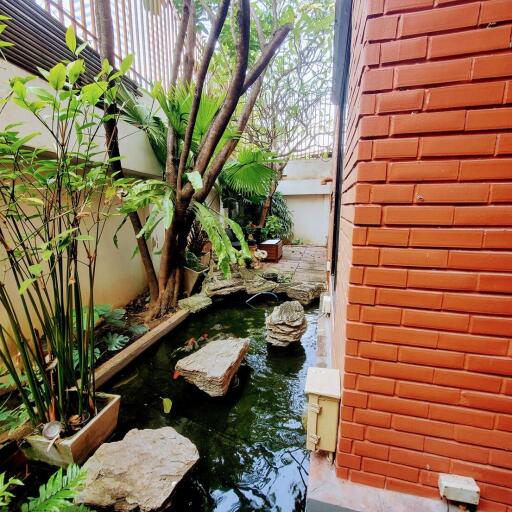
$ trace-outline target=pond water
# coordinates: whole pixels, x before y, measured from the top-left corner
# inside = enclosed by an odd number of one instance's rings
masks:
[[[306,404],[304,389],[307,368],[314,364],[317,314],[317,308],[306,308],[308,330],[296,347],[281,350],[268,347],[265,340],[265,317],[275,305],[259,303],[254,309],[243,304],[218,306],[192,317],[142,356],[109,384],[108,390],[122,395],[120,418],[116,436],[121,439],[130,428],[155,428],[171,426],[194,442],[199,450],[200,460],[176,492],[170,510],[175,512],[304,511],[309,458],[305,448],[305,434],[303,419]],[[176,361],[187,354],[176,350],[192,337],[197,339],[205,333],[212,339],[231,336],[250,338],[251,344],[246,363],[239,372],[238,386],[231,388],[226,397],[213,399],[188,384],[182,378],[172,379]],[[163,413],[162,397],[171,399],[173,404],[170,414]]]

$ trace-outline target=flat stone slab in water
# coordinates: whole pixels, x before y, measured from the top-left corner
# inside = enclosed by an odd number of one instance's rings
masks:
[[[221,339],[212,341],[194,353],[178,361],[175,368],[185,379],[186,381],[195,385],[200,389],[213,397],[217,397],[225,395],[232,379],[242,362],[249,349],[249,340],[240,338],[231,338],[227,339]]]
[[[292,343],[299,341],[307,328],[307,323],[303,306],[297,301],[288,301],[274,308],[271,314],[266,318],[267,336],[267,342],[275,346],[287,346]]]
[[[326,288],[323,283],[313,282],[293,282],[284,288],[286,295],[291,299],[298,300],[302,305],[307,305],[319,298]]]
[[[178,483],[199,459],[199,454],[195,445],[170,426],[154,430],[130,430],[122,441],[103,444],[83,466],[87,471],[87,478],[84,489],[76,498],[76,503],[97,507],[112,507],[117,511],[128,511],[137,510],[147,512],[159,510],[168,500]]]
[[[204,294],[200,293],[184,299],[179,300],[178,304],[181,309],[187,310],[193,313],[200,311],[208,307],[212,304],[212,299]]]

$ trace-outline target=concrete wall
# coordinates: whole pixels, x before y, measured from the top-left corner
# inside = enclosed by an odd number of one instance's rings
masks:
[[[325,246],[327,242],[329,218],[331,184],[321,185],[321,179],[330,176],[331,159],[322,160],[318,159],[301,159],[289,161],[284,171],[284,176],[278,187],[278,191],[283,193],[286,202],[292,213],[294,225],[294,239],[303,239],[306,244]]]
[[[437,498],[437,482],[440,471],[474,477],[481,489],[481,510],[500,512],[512,510],[511,476],[512,460],[512,236],[512,81],[512,55],[510,48],[512,29],[512,1],[354,0],[348,100],[348,121],[343,174],[341,215],[334,224],[340,233],[334,319],[335,361],[344,370],[343,401],[336,466],[339,477],[371,486]]]

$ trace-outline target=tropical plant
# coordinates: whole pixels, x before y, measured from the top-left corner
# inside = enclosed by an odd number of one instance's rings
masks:
[[[120,71],[114,71],[107,62],[103,63],[101,73],[90,83],[83,84],[85,61],[79,57],[84,45],[78,47],[73,28],[69,28],[65,37],[69,50],[75,54],[75,61],[57,64],[48,71],[41,70],[51,89],[31,85],[32,76],[11,79],[9,100],[30,115],[41,126],[41,134],[49,138],[52,147],[28,147],[38,143],[38,133],[27,133],[18,125],[7,125],[0,133],[0,260],[5,270],[0,276],[0,301],[9,323],[0,326],[0,359],[13,379],[33,426],[58,419],[66,427],[71,416],[87,417],[95,414],[94,363],[96,356],[94,294],[98,247],[106,222],[113,213],[118,190],[129,182],[109,172],[113,161],[98,142],[100,127],[111,118],[95,109],[100,99],[106,105],[115,103],[121,77],[128,70],[131,58],[124,60]],[[21,360],[19,365],[12,353],[19,353]],[[19,289],[12,292],[12,283]]]
[[[123,348],[131,339],[127,336],[116,333],[109,333],[101,340],[106,344],[107,350],[112,351],[117,351]]]
[[[218,218],[203,204],[216,183],[223,168],[235,149],[245,128],[261,85],[259,78],[291,29],[289,25],[280,26],[251,67],[249,61],[250,31],[251,20],[249,0],[238,0],[233,7],[234,31],[236,35],[236,56],[232,65],[233,73],[227,80],[225,89],[218,95],[206,94],[205,86],[213,56],[230,10],[230,0],[221,0],[211,23],[200,60],[195,67],[193,48],[189,43],[194,40],[195,24],[191,21],[195,7],[190,0],[183,0],[182,14],[178,29],[168,91],[157,83],[151,93],[164,114],[167,124],[165,173],[160,183],[145,184],[139,183],[127,190],[123,212],[130,215],[149,202],[155,205],[144,227],[136,230],[138,240],[148,237],[159,221],[163,221],[165,230],[158,277],[150,257],[141,253],[150,291],[152,316],[157,316],[165,313],[176,304],[181,292],[182,272],[189,233],[196,218],[200,221],[211,242],[222,270],[229,274],[231,264],[241,259],[240,255],[233,249]],[[110,0],[97,0],[95,8],[101,57],[113,62],[115,43],[113,36]],[[106,124],[106,132],[111,156],[118,156],[119,150],[115,125]],[[240,227],[229,224],[241,242],[244,253],[249,254]],[[238,114],[234,125],[235,114],[249,88],[251,92]],[[178,82],[180,66],[183,70],[182,81]],[[122,170],[118,161],[112,166],[116,170]],[[193,78],[194,67],[198,71]]]
[[[6,480],[5,473],[0,473],[0,512],[7,512],[8,508],[7,507],[14,497],[13,493],[9,491],[9,488],[15,486],[24,485],[19,479],[13,478]]]

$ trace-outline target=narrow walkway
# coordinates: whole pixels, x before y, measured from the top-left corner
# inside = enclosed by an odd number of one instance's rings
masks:
[[[283,258],[277,263],[268,262],[263,264],[264,270],[274,269],[279,272],[290,276],[290,281],[313,282],[325,282],[326,262],[326,248],[321,246],[301,246],[287,245],[283,247]]]

